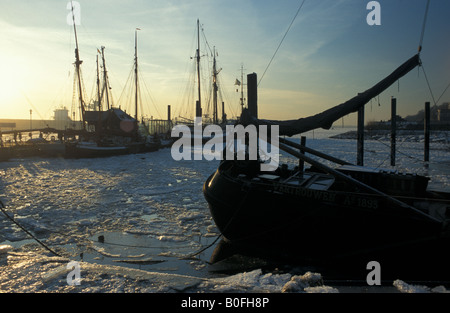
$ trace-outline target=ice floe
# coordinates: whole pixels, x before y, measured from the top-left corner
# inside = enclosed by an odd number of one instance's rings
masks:
[[[184,259],[212,243],[220,234],[215,226],[202,193],[202,184],[217,169],[218,162],[198,161],[175,162],[170,155],[170,148],[153,153],[107,158],[102,160],[26,159],[11,160],[0,164],[0,195],[10,214],[45,243],[59,252],[65,258],[51,257],[25,233],[0,214],[0,292],[261,292],[284,293],[325,293],[344,292],[348,289],[335,285],[328,285],[321,274],[313,271],[298,273],[276,273],[260,269],[242,270],[233,274],[211,273],[209,261],[213,249],[206,250],[192,259]],[[398,168],[413,172],[418,170],[432,176],[431,184],[448,190],[450,185],[448,151],[432,149],[430,167],[423,167],[421,143],[404,142],[398,148],[406,154],[398,154]],[[356,142],[319,138],[307,139],[307,145],[351,162],[355,162]],[[404,281],[399,279],[387,286],[396,292],[448,292],[445,286],[421,285]],[[366,154],[365,164],[369,166],[386,166],[382,162],[389,159],[389,147],[373,141],[367,148],[374,152]],[[66,267],[70,260],[81,261],[81,285],[69,286],[65,278],[70,271]],[[293,165],[296,161],[283,155],[281,160]],[[103,244],[97,240],[100,235],[106,236]]]

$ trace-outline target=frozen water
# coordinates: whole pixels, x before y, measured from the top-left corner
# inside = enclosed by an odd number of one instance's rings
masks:
[[[433,288],[431,288],[427,286],[421,285],[409,284],[401,280],[396,280],[393,282],[393,286],[403,293],[449,293],[450,291],[447,290],[444,286],[440,285]]]
[[[219,234],[211,217],[202,193],[202,186],[207,177],[215,171],[219,161],[173,161],[169,148],[157,152],[99,159],[82,159],[76,160],[32,158],[28,159],[14,159],[0,164],[0,198],[6,206],[8,213],[62,257],[55,257],[2,215],[0,217],[0,291],[13,292],[37,292],[46,291],[69,292],[310,292],[344,292],[350,289],[337,286],[328,286],[320,274],[303,270],[295,272],[271,272],[261,267],[230,274],[212,272],[208,263],[214,245],[194,257],[190,256],[213,243]],[[441,189],[449,190],[450,160],[448,156],[448,148],[444,143],[432,149],[428,166],[423,165],[423,147],[421,143],[405,141],[398,144],[397,169],[409,172],[418,172],[432,176],[431,186]],[[354,140],[330,139],[318,131],[308,134],[307,146],[354,163],[356,159],[356,144]],[[389,168],[389,147],[379,141],[366,141],[365,166]],[[65,267],[70,260],[81,261],[82,281],[80,286],[69,286],[66,281],[68,271]],[[391,291],[406,292],[419,290],[398,282],[389,286]],[[294,165],[296,161],[282,153],[281,161]],[[435,290],[431,285],[429,290],[442,292],[447,290],[442,286]]]

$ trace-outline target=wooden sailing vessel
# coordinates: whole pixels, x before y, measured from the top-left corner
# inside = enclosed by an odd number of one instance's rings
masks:
[[[225,160],[205,182],[203,191],[210,208],[211,214],[227,245],[232,246],[235,252],[278,259],[308,261],[325,264],[352,264],[364,271],[366,263],[373,260],[381,262],[384,272],[390,270],[394,273],[426,267],[439,268],[443,277],[450,277],[447,251],[450,247],[450,194],[428,190],[428,178],[418,175],[376,170],[350,164],[280,137],[280,148],[310,164],[310,168],[304,169],[300,168],[290,169],[283,165],[273,172],[261,172],[259,160]],[[404,75],[420,64],[419,56],[415,55],[373,87],[344,103],[314,116],[297,120],[285,121],[259,120],[244,110],[240,123],[260,125],[279,125],[280,135],[292,135],[321,127],[327,129],[337,120],[343,116],[356,111]],[[336,163],[337,167],[333,168],[300,153],[299,149]],[[214,253],[212,262],[221,259],[220,253]]]
[[[225,104],[222,100],[221,111],[219,108],[219,76],[218,76],[222,69],[217,67],[217,52],[214,46],[212,49],[208,46],[212,56],[211,87],[212,94],[211,95],[210,101],[206,101],[205,96],[202,96],[203,88],[201,82],[202,79],[201,74],[201,62],[202,56],[200,40],[200,22],[197,18],[197,48],[195,54],[195,68],[197,84],[196,89],[195,112],[194,116],[197,121],[201,118],[202,127],[213,124],[218,125],[224,128],[227,123],[227,116],[225,112]],[[194,146],[196,142],[200,142],[204,143],[211,139],[211,137],[205,136],[195,139],[194,130],[193,132],[195,121],[189,118],[181,117],[180,116],[178,125],[186,125],[191,128],[192,139],[192,143]],[[209,102],[206,106],[204,102]]]
[[[64,158],[81,158],[102,157],[144,152],[149,152],[159,150],[159,143],[148,136],[143,135],[139,132],[138,109],[138,90],[137,75],[138,71],[137,54],[137,29],[135,35],[135,73],[136,77],[135,106],[135,119],[119,108],[114,108],[110,105],[109,96],[109,84],[106,69],[104,50],[103,46],[101,53],[103,63],[103,87],[101,92],[97,57],[97,100],[98,110],[87,111],[84,101],[81,82],[81,72],[80,68],[82,63],[80,59],[76,26],[74,21],[74,30],[76,47],[75,50],[75,63],[78,86],[78,96],[82,121],[82,129],[76,141],[67,141]],[[103,97],[105,97],[107,110],[103,110],[102,105]]]

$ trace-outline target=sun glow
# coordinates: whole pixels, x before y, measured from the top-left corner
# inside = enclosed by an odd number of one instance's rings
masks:
[[[0,56],[0,66],[1,70],[0,81],[1,90],[0,95],[0,103],[5,104],[15,99],[20,93],[21,77],[21,73],[25,70],[23,65],[13,59],[15,58]]]
[[[1,71],[0,78],[0,118],[9,118],[14,116],[17,111],[23,111],[21,107],[26,103],[25,99],[22,93],[29,79],[27,73],[27,68],[26,64],[15,56],[0,54],[0,67]]]

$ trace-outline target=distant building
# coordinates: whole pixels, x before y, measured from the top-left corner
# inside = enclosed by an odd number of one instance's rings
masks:
[[[72,127],[71,122],[72,122],[69,116],[69,110],[65,107],[63,108],[54,110],[54,122],[52,123],[54,128],[60,130],[64,130],[64,129]]]
[[[444,103],[438,110],[437,118],[439,122],[450,122],[450,103]]]

